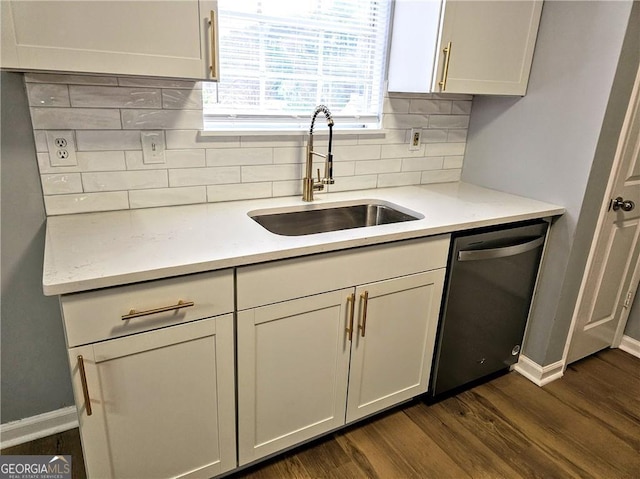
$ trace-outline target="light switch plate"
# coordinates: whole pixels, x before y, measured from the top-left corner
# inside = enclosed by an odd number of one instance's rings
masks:
[[[409,146],[409,150],[413,151],[418,150],[420,149],[421,139],[422,130],[417,128],[412,128],[410,131]]]
[[[143,154],[143,164],[165,164],[165,139],[163,131],[141,131],[141,139]]]
[[[69,130],[65,131],[46,131],[46,135],[49,154],[49,162],[52,167],[69,166],[77,166],[76,149],[73,131]]]

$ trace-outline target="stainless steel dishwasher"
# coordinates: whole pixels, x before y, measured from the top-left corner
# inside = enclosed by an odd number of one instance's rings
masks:
[[[431,380],[430,397],[437,398],[452,394],[481,379],[508,368],[518,360],[548,226],[547,221],[536,222],[494,230],[485,230],[453,236],[447,282],[437,340]]]

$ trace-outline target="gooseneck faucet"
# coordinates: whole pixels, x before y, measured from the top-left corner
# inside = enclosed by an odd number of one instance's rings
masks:
[[[313,113],[310,125],[306,156],[306,164],[305,175],[303,179],[303,201],[313,201],[313,192],[323,190],[325,184],[334,184],[333,173],[332,136],[332,130],[334,123],[329,109],[324,105],[318,105]],[[328,149],[326,155],[318,153],[313,150],[313,135],[314,125],[316,118],[320,113],[324,113],[329,129]],[[320,170],[318,169],[318,177],[317,182],[313,176],[313,155],[325,158],[325,171],[324,178],[320,180]]]

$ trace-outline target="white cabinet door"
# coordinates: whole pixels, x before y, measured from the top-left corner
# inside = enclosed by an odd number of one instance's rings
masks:
[[[346,419],[348,423],[426,392],[428,385],[445,274],[445,268],[357,287],[356,296],[358,302],[357,327],[354,332],[349,382],[347,412]]]
[[[347,299],[354,290],[350,288],[242,311],[238,313],[238,410],[239,464],[243,465],[336,428],[344,424],[346,395],[350,348],[346,327],[348,323]]]
[[[211,37],[216,31],[208,25],[211,11],[216,9],[216,0],[177,0],[155,1],[124,0],[120,1],[85,0],[48,0],[42,1],[6,0],[2,2],[2,67],[25,69],[173,77],[200,79],[212,79],[209,68],[212,49]]]
[[[420,93],[439,92],[477,94],[525,95],[542,7],[542,0],[426,0],[420,1],[398,0],[395,7],[389,63],[388,88],[390,92],[413,92]]]
[[[432,91],[454,93],[485,94],[525,95],[527,86],[542,7],[542,0],[498,1],[473,0],[469,1],[445,1],[434,83]],[[443,50],[450,45],[448,54]],[[439,82],[446,79],[445,87]]]
[[[233,328],[233,316],[229,314],[218,317],[70,349],[69,354],[75,398],[78,409],[82,442],[88,476],[103,478],[159,478],[164,477],[207,478],[235,468],[235,414]]]

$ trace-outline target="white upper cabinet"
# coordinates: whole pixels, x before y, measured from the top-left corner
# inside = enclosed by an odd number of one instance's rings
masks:
[[[2,44],[1,67],[14,69],[153,76],[216,80],[211,68],[216,52],[216,22],[210,23],[210,19],[217,6],[216,0],[117,1],[82,0],[78,1],[34,1],[12,0],[2,2]]]
[[[456,0],[434,1],[422,1],[398,0],[395,7],[389,69],[389,91],[396,92],[487,94],[506,95],[524,95],[526,91],[542,7],[542,0],[500,1],[460,1]]]

